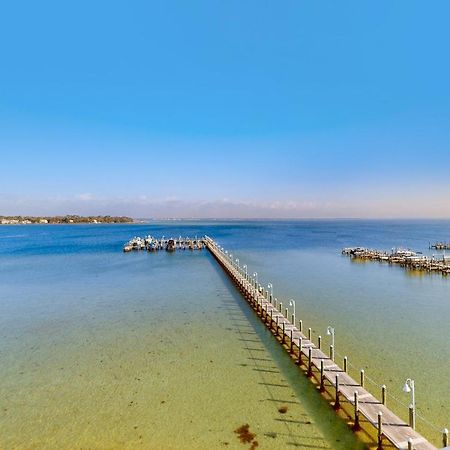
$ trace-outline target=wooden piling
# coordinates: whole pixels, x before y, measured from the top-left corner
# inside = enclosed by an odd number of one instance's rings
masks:
[[[415,417],[415,407],[412,405],[410,405],[409,408],[409,425],[414,431],[415,429],[416,424]]]
[[[309,347],[308,352],[308,369],[307,376],[310,377],[312,376],[312,347]]]
[[[293,354],[294,352],[294,348],[293,335],[293,331],[291,328],[290,333],[290,353]]]
[[[378,412],[377,417],[378,425],[377,429],[378,433],[378,450],[381,450],[382,448],[382,439],[383,435],[382,428],[382,412]]]
[[[360,429],[359,418],[359,396],[358,391],[355,391],[354,394],[354,430],[356,431]]]
[[[339,389],[339,374],[336,374],[335,379],[335,400],[334,409],[336,409],[336,410],[340,408]]]
[[[322,358],[320,361],[320,392],[324,392],[325,388],[324,387],[324,361]]]
[[[302,361],[302,353],[303,341],[302,337],[299,338],[298,351],[298,357],[297,364],[300,365],[301,365]]]

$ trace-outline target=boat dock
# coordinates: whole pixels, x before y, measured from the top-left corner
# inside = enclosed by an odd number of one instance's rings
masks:
[[[164,235],[161,239],[157,239],[149,235],[144,237],[134,237],[124,245],[123,250],[124,252],[128,252],[140,250],[145,250],[152,252],[162,250],[170,251],[183,250],[202,250],[204,247],[204,243],[203,239],[199,239],[196,237],[192,239],[188,237],[184,237],[165,239]]]
[[[430,249],[441,250],[450,250],[450,243],[441,242],[437,242],[433,244],[428,245]]]
[[[360,247],[355,247],[353,248],[345,248],[342,250],[342,254],[356,259],[386,262],[390,264],[396,264],[410,270],[415,270],[440,273],[443,275],[450,275],[450,256],[446,256],[445,254],[428,256],[419,254],[410,250],[394,249],[390,252],[377,250],[368,249]]]
[[[297,320],[295,312],[289,316],[288,308],[283,309],[283,304],[273,297],[273,293],[263,288],[256,278],[247,274],[247,266],[239,265],[238,260],[234,261],[230,254],[209,237],[205,236],[200,241],[202,246],[206,247],[265,325],[288,353],[298,367],[315,385],[324,398],[330,403],[340,417],[344,418],[355,432],[362,431],[370,440],[369,447],[376,446],[377,450],[386,449],[413,450],[438,450],[435,446],[415,430],[416,412],[411,405],[408,412],[409,419],[408,424],[388,408],[386,386],[382,386],[379,400],[365,388],[365,370],[360,371],[360,378],[357,382],[348,373],[349,362],[347,357],[343,358],[342,367],[335,362],[335,348],[331,345],[327,354],[322,348],[320,335],[314,344],[311,327],[304,333],[302,320]],[[443,430],[442,437],[443,448],[448,446],[448,430]]]

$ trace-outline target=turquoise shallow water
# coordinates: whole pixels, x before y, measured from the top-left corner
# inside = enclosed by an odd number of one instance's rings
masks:
[[[145,225],[89,226],[0,226],[0,324],[1,328],[0,405],[2,409],[0,448],[188,448],[243,447],[233,430],[248,422],[262,448],[287,448],[288,444],[306,448],[358,448],[358,443],[298,373],[267,331],[263,328],[206,252],[142,253],[122,254],[121,245],[133,235],[211,235],[265,281],[274,283],[276,296],[296,299],[298,317],[324,338],[326,325],[335,325],[337,353],[348,355],[355,372],[361,368],[378,384],[386,383],[391,394],[407,405],[409,398],[400,389],[406,376],[416,379],[418,412],[439,429],[449,424],[450,360],[448,319],[450,311],[450,280],[437,275],[412,276],[400,268],[376,263],[356,264],[339,254],[342,246],[361,245],[387,249],[398,245],[426,251],[429,241],[444,240],[450,235],[450,222],[303,221],[295,222],[170,222]],[[438,444],[439,433],[419,418],[418,428]],[[390,406],[406,419],[406,408],[390,398]],[[278,414],[279,405],[289,405],[287,416]]]

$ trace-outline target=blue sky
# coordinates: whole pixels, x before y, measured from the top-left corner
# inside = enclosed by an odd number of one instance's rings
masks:
[[[281,2],[170,1],[162,2],[9,2],[0,7],[0,153],[1,157],[0,214],[128,214],[138,217],[450,217],[450,63],[448,57],[450,3],[445,0],[428,3],[416,1],[289,1]]]

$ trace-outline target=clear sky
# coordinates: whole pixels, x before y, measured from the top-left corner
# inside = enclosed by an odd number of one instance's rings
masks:
[[[449,0],[423,1],[408,0],[292,1],[131,1],[23,2],[3,2],[0,11],[0,214],[124,214],[146,217],[450,217],[450,4]]]

